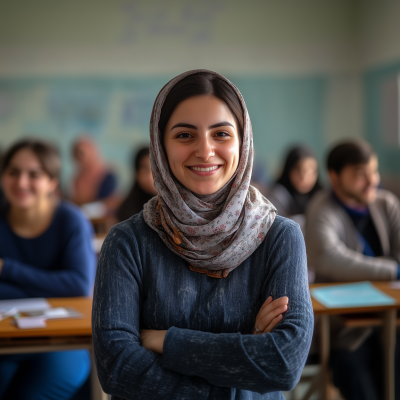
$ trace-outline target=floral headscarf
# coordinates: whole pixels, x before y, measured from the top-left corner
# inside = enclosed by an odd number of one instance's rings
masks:
[[[153,107],[150,123],[150,152],[151,166],[158,195],[144,205],[144,219],[149,226],[156,231],[169,249],[187,261],[191,270],[203,273],[215,278],[224,278],[253,253],[265,238],[276,216],[276,209],[258,190],[250,185],[253,161],[253,143],[251,123],[243,97],[237,88],[223,76],[209,70],[192,70],[179,75],[166,84],[159,93]],[[240,100],[244,113],[243,137],[240,157],[237,169],[232,178],[217,192],[207,195],[198,195],[184,187],[172,174],[161,142],[162,136],[158,126],[161,112],[165,99],[172,87],[187,76],[201,72],[211,74],[227,82],[233,89]]]

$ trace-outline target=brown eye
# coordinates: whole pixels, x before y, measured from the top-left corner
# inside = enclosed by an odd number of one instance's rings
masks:
[[[190,133],[184,132],[185,133],[181,133],[176,136],[176,138],[190,138],[193,136]]]
[[[9,168],[11,169],[8,169],[7,173],[9,173],[7,174],[14,177],[18,176],[20,172],[17,170],[13,168]]]

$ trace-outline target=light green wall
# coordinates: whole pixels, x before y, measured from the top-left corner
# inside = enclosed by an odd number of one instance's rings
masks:
[[[33,134],[50,139],[61,147],[64,159],[64,185],[72,171],[68,148],[80,132],[88,132],[96,138],[104,155],[121,175],[121,188],[129,185],[128,161],[132,148],[148,141],[148,122],[152,103],[163,84],[173,76],[185,70],[197,68],[213,69],[229,77],[241,90],[248,105],[254,129],[257,161],[266,167],[270,175],[276,174],[285,148],[294,142],[304,142],[313,147],[321,160],[330,144],[342,138],[370,136],[365,105],[366,82],[362,73],[367,67],[384,65],[400,59],[400,48],[397,44],[400,26],[397,22],[399,3],[395,0],[337,0],[333,1],[307,0],[248,0],[160,1],[100,0],[59,2],[39,0],[34,2],[6,1],[0,3],[0,147],[5,147],[22,135]]]
[[[354,26],[353,22],[354,2],[347,0],[324,1],[316,0],[248,0],[244,2],[237,0],[151,0],[97,0],[57,2],[50,0],[37,0],[33,2],[11,1],[7,0],[0,3],[0,49],[3,57],[0,66],[0,75],[47,75],[96,74],[153,75],[176,74],[184,70],[199,68],[215,69],[225,74],[287,74],[294,75],[327,72],[346,69],[352,62],[352,46],[354,39]]]

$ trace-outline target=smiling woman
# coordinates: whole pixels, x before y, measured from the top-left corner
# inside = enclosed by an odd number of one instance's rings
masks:
[[[298,380],[307,356],[312,334],[313,318],[307,282],[305,246],[301,232],[296,224],[278,216],[273,205],[250,184],[253,159],[253,146],[251,125],[244,101],[238,89],[222,76],[210,71],[199,70],[187,72],[173,79],[161,90],[154,104],[150,125],[150,156],[154,182],[159,194],[144,205],[144,212],[114,227],[105,240],[99,260],[94,294],[93,327],[95,354],[99,378],[104,390],[119,399],[284,399],[281,390],[290,390]]]
[[[58,200],[54,193],[57,186],[60,169],[60,159],[57,149],[43,141],[28,139],[15,143],[5,154],[0,170],[1,183],[7,203],[6,208],[0,211],[0,299],[13,299],[18,298],[88,296],[92,288],[96,260],[92,245],[92,229],[79,210],[71,204]],[[46,398],[70,399],[84,382],[90,372],[90,356],[87,350],[78,350],[47,353],[10,355],[0,356],[0,399]]]
[[[164,132],[164,144],[172,173],[188,189],[198,194],[207,195],[215,192],[225,185],[233,175],[236,170],[239,159],[239,134],[235,119],[228,107],[222,100],[210,95],[203,95],[190,98],[180,103],[171,116]]]

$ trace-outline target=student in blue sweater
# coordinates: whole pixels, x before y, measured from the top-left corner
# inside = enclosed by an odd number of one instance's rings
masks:
[[[281,390],[291,390],[297,383],[308,354],[313,328],[313,314],[308,290],[306,256],[303,236],[297,224],[279,216],[271,203],[250,185],[253,157],[251,124],[242,96],[235,86],[219,74],[204,70],[195,70],[178,76],[163,87],[154,104],[150,125],[150,156],[153,175],[158,194],[146,204],[143,212],[115,226],[106,238],[101,252],[96,278],[92,321],[97,372],[104,391],[117,399],[147,400],[210,399],[226,400],[284,399]]]
[[[57,187],[60,168],[60,158],[56,149],[47,143],[36,140],[22,140],[10,148],[4,157],[0,172],[1,176],[1,183],[7,203],[0,215],[0,299],[9,299],[39,297],[60,297],[87,296],[91,294],[96,260],[92,245],[92,228],[75,206],[58,200],[53,194]],[[70,399],[88,377],[90,370],[90,356],[86,350],[79,350],[36,354],[0,356],[0,399]]]

